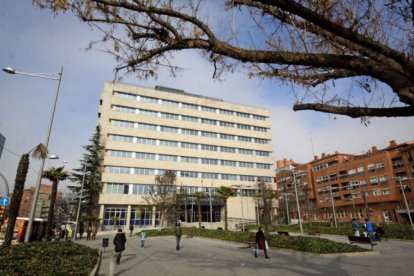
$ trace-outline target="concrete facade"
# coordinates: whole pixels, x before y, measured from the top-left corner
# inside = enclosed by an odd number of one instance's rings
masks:
[[[213,201],[213,221],[210,221],[210,203],[209,194],[214,199],[216,189],[222,186],[238,188],[239,196],[228,199],[229,221],[232,225],[256,221],[257,212],[255,196],[258,177],[274,189],[274,159],[272,150],[269,112],[265,109],[228,103],[221,100],[188,93],[181,90],[162,87],[152,89],[117,83],[106,83],[101,98],[98,123],[101,127],[102,143],[105,149],[102,178],[103,188],[99,199],[100,215],[104,228],[110,228],[115,223],[127,228],[131,222],[136,227],[150,227],[157,226],[158,212],[142,198],[147,195],[156,175],[160,175],[166,170],[173,170],[177,176],[177,183],[186,193],[185,213],[181,220],[188,223],[196,223],[195,213],[197,208],[191,195],[199,191],[205,192],[207,196],[203,201],[203,226],[221,227],[223,222],[223,204],[218,201]]]

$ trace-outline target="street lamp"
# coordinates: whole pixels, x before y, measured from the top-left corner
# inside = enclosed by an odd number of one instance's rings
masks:
[[[294,184],[295,192],[296,201],[297,205],[297,209],[299,222],[301,234],[302,237],[303,235],[303,230],[301,216],[300,211],[300,207],[299,202],[297,189],[296,178],[294,169],[290,170],[292,171]]]
[[[49,127],[47,132],[45,146],[47,150],[48,148],[49,142],[57,103],[59,92],[62,76],[63,70],[62,66],[57,76],[49,76],[52,74],[42,73],[26,73],[17,71],[10,67],[4,67],[3,71],[10,74],[15,74],[35,77],[48,79],[53,80],[57,80],[58,82],[57,88],[55,94],[52,111],[51,113]],[[32,205],[29,219],[25,236],[25,242],[29,241],[31,236],[36,206],[40,190],[42,175],[46,158],[42,158],[41,161],[40,169],[38,173],[38,177],[36,183],[35,191],[33,197]]]
[[[409,219],[412,230],[414,230],[413,222],[411,216],[411,215],[407,201],[403,185],[402,184],[402,180],[409,180],[414,179],[414,178],[410,178],[394,177],[396,180],[397,178],[400,184],[400,188],[402,192],[404,200],[406,207],[407,214]]]
[[[335,224],[335,228],[337,228],[337,223],[336,214],[335,210],[334,199],[332,191],[332,186],[331,184],[330,188],[331,204],[332,202],[333,215]]]
[[[74,236],[75,241],[76,239],[78,229],[79,221],[79,220],[81,205],[83,194],[83,190],[85,181],[87,162],[86,163],[86,158],[85,156],[84,165],[84,169],[81,186],[80,195],[78,203],[78,207],[76,219],[75,229]]]

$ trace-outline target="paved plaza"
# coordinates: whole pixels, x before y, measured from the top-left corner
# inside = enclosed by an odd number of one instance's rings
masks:
[[[152,275],[175,275],[179,276],[190,275],[252,275],[348,275],[414,275],[414,242],[390,240],[379,242],[374,249],[375,253],[366,255],[337,256],[323,257],[318,255],[281,249],[271,248],[269,252],[270,259],[265,259],[263,255],[254,258],[252,249],[247,248],[244,244],[200,238],[186,238],[184,235],[181,242],[182,248],[179,252],[175,250],[175,237],[171,236],[163,237],[149,237],[146,242],[145,248],[141,248],[138,236],[128,237],[126,247],[120,265],[110,262],[114,253],[112,242],[115,232],[99,234],[96,240],[87,241],[83,239],[77,242],[96,248],[102,249],[102,238],[109,238],[109,246],[102,255],[102,261],[99,271],[99,275]],[[324,238],[347,243],[346,237],[323,235]],[[371,246],[360,245],[368,250]]]

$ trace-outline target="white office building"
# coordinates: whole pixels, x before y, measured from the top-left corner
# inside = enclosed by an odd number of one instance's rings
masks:
[[[136,227],[156,227],[159,223],[159,214],[154,206],[149,206],[143,197],[148,194],[156,175],[162,174],[167,170],[175,171],[177,178],[177,184],[186,195],[184,211],[179,218],[186,225],[197,224],[197,206],[191,195],[199,191],[205,192],[207,196],[202,202],[202,223],[207,228],[223,227],[224,223],[223,201],[215,197],[217,188],[221,186],[235,187],[239,195],[228,199],[228,216],[229,228],[245,223],[254,223],[260,215],[259,202],[256,196],[258,177],[274,190],[274,161],[272,148],[269,113],[266,109],[224,102],[223,100],[187,93],[181,90],[157,86],[152,89],[117,83],[106,83],[101,98],[98,123],[101,127],[103,145],[105,149],[102,178],[103,188],[99,198],[100,214],[104,228],[111,228],[115,223],[127,228],[131,223]]]

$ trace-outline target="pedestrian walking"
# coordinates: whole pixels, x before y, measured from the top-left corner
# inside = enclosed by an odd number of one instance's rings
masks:
[[[82,239],[84,231],[84,227],[81,225],[79,229],[79,238]]]
[[[375,237],[377,241],[381,241],[381,238],[385,235],[385,231],[384,230],[379,223],[378,223],[375,228]]]
[[[265,236],[261,227],[260,226],[256,234],[256,243],[255,254],[255,258],[257,258],[259,249],[264,251],[265,258],[269,258],[267,252],[267,242]]]
[[[86,239],[89,240],[91,239],[92,229],[93,228],[89,226],[86,231],[87,234]]]
[[[180,222],[177,222],[175,226],[175,230],[176,244],[176,250],[179,251],[180,249],[180,242],[182,234],[182,230],[181,227]]]
[[[97,228],[95,227],[93,228],[92,229],[92,238],[91,236],[92,240],[94,240],[96,239],[97,232]]]
[[[140,238],[141,244],[141,248],[144,248],[145,246],[145,241],[147,237],[147,233],[143,230],[142,232],[141,230]]]
[[[130,233],[129,237],[130,236],[131,237],[133,233],[134,227],[131,223],[129,227]]]
[[[360,231],[359,233],[360,226],[358,221],[354,218],[353,218],[351,222],[353,231],[354,231],[354,236],[355,236],[359,237],[360,235]]]
[[[367,218],[365,221],[365,225],[367,234],[370,239],[372,240],[373,238],[374,227],[371,221]]]
[[[126,237],[124,232],[122,232],[122,229],[118,229],[118,233],[115,236],[113,243],[115,246],[115,252],[119,254],[117,254],[116,262],[119,266],[122,255],[122,251],[126,250],[125,249]]]

